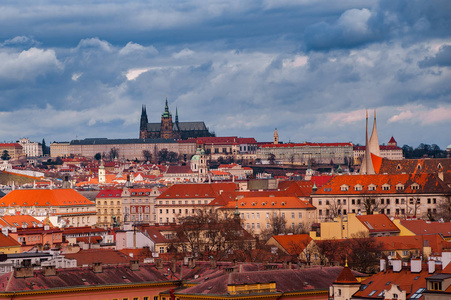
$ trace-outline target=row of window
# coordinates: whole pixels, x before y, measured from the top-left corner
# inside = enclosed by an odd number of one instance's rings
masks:
[[[244,219],[260,219],[260,213],[258,212],[256,213],[241,213],[241,218]],[[296,214],[295,212],[291,212],[291,219],[295,219],[296,218]],[[298,212],[297,215],[298,215],[298,219],[301,219],[302,217],[302,212]],[[269,219],[270,217],[270,213],[268,212],[266,212],[266,219]],[[286,215],[283,211],[281,214],[282,219],[286,217]],[[273,212],[273,217],[277,217],[277,212]],[[308,218],[310,218],[310,212],[307,213]]]
[[[409,198],[409,204],[421,204],[421,198]],[[385,204],[389,205],[391,203],[391,199],[387,198],[386,199],[382,198],[381,197],[380,202],[381,204]],[[402,198],[396,198],[395,200],[395,204],[405,204],[406,199]],[[360,205],[361,203],[361,199],[351,199],[351,204],[354,205]],[[436,198],[427,198],[427,204],[435,204],[437,203]],[[337,199],[337,204],[339,205],[343,204],[344,205],[348,204],[346,199]],[[318,200],[318,205],[322,205],[322,200]],[[330,205],[330,200],[326,200],[326,205]],[[376,199],[371,199],[374,204],[375,200]]]
[[[176,203],[177,201],[173,200],[172,202],[171,200],[171,204],[176,205],[174,204],[181,204],[179,205],[186,204],[184,205],[192,204],[196,204],[196,200],[191,200],[191,204],[190,201],[186,200],[182,201],[183,200],[178,200],[178,202],[179,203]],[[197,204],[208,204],[209,202],[209,200],[197,200]],[[160,200],[158,204],[161,205],[168,205],[170,204],[168,200],[164,201]],[[180,195],[175,195],[178,196]],[[196,196],[198,196],[197,194]]]
[[[142,199],[131,199],[130,203],[148,203],[150,202],[149,199],[144,199],[146,201],[142,201],[144,200]],[[122,199],[122,201],[124,204],[128,203],[128,200],[126,199]],[[102,200],[98,200],[97,203],[97,205],[102,205]],[[116,205],[121,205],[121,201],[119,199],[116,203]],[[108,201],[103,201],[103,205],[108,205]],[[114,205],[114,201],[112,199],[110,202],[110,205]]]

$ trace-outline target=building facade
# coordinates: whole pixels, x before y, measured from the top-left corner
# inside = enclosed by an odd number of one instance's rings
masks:
[[[42,146],[40,143],[36,142],[32,142],[27,138],[20,138],[18,142],[23,148],[23,153],[28,157],[38,157],[43,155]]]

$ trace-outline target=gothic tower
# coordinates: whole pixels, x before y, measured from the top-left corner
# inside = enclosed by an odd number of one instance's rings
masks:
[[[360,174],[375,174],[374,168],[372,162],[368,134],[368,112],[366,112],[366,132],[365,147],[365,151],[363,159],[360,170]]]
[[[160,137],[165,139],[169,139],[173,138],[173,130],[172,115],[169,111],[167,98],[166,97],[165,110],[161,117],[161,122]]]
[[[144,105],[142,105],[142,112],[140,122],[140,132],[139,137],[140,139],[144,139],[147,138],[147,128],[148,120],[146,110],[146,106]]]

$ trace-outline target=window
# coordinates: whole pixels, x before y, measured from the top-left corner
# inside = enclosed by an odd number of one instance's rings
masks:
[[[437,282],[431,281],[429,287],[430,287],[429,289],[431,290],[440,291],[442,290],[441,283],[442,282]]]
[[[352,205],[355,205],[355,199],[352,199]]]
[[[292,212],[291,217],[293,220],[295,218],[295,214],[296,213]]]
[[[322,200],[318,200],[318,204],[321,205],[322,205]]]

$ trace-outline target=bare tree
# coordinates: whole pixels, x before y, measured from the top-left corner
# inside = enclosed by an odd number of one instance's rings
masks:
[[[143,149],[142,154],[146,161],[150,162],[152,159],[152,153],[148,150],[144,150]]]
[[[437,206],[437,215],[438,219],[443,219],[444,222],[450,222],[451,220],[451,196],[449,195],[448,194],[445,198],[445,200],[440,202]]]
[[[368,273],[374,272],[376,268],[379,256],[382,250],[382,244],[376,241],[375,237],[370,237],[366,232],[360,232],[353,235],[351,239],[347,240],[348,243],[347,248],[350,250],[348,258],[349,264],[351,268],[361,272]]]
[[[341,201],[339,202],[340,201],[336,199],[332,199],[330,200],[326,200],[330,203],[327,206],[327,211],[328,209],[329,213],[327,217],[330,220],[332,220],[340,215],[342,209],[342,205]],[[326,203],[327,205],[327,202]]]
[[[119,157],[119,149],[115,147],[114,147],[110,149],[109,154],[109,159],[112,160],[113,160]]]

